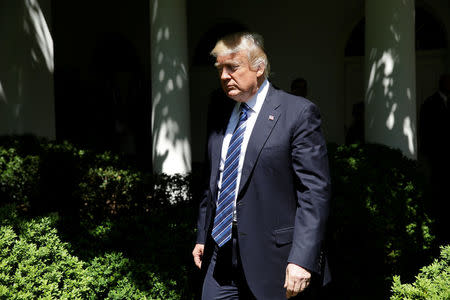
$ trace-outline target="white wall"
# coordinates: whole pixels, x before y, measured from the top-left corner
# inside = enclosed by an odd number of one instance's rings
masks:
[[[1,1],[0,6],[0,134],[19,134],[30,133],[54,139],[55,135],[55,116],[53,72],[54,68],[53,41],[51,34],[51,0],[19,0],[15,1]]]
[[[177,174],[191,172],[190,118],[188,70],[186,19],[186,5],[184,0],[151,0],[151,47],[152,77],[152,127],[153,149],[153,169],[155,173]]]
[[[366,88],[365,107],[365,138],[367,142],[383,144],[399,149],[407,156],[411,158],[417,158],[416,93],[415,22],[414,18],[415,4],[413,0],[396,1],[386,0],[366,0],[365,54],[365,84]]]

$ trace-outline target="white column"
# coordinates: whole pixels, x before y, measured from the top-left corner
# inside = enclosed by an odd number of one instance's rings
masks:
[[[365,134],[367,142],[384,144],[401,150],[408,157],[417,159],[416,124],[416,108],[415,57],[414,0],[366,0],[365,4],[366,20],[365,62],[366,84],[365,109]]]
[[[51,16],[51,0],[19,0],[17,1],[4,1],[0,14],[0,135],[21,134],[27,133],[54,139],[55,133],[54,80],[53,75],[54,67],[53,40],[50,32]]]
[[[152,90],[152,114],[153,168],[154,172],[172,174],[189,172],[191,168],[190,123],[189,95],[188,76],[187,33],[186,4],[185,0],[151,0],[151,56]]]

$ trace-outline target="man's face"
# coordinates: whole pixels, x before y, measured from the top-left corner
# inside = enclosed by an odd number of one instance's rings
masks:
[[[265,70],[261,67],[255,70],[251,69],[246,51],[241,51],[233,54],[218,56],[215,65],[219,73],[222,88],[227,96],[232,99],[239,102],[246,102],[258,91],[258,79],[261,79],[264,71]]]

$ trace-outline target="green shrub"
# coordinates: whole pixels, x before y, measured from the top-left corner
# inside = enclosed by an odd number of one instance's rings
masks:
[[[25,203],[33,209],[34,213],[43,213],[55,210],[64,215],[77,215],[82,219],[91,220],[140,213],[149,213],[150,209],[190,200],[191,196],[189,186],[190,176],[175,175],[171,176],[164,175],[154,175],[149,172],[139,171],[137,167],[122,157],[110,152],[98,153],[77,147],[66,141],[59,143],[29,136],[17,137],[0,137],[0,195],[2,199],[19,204]]]
[[[151,298],[176,299],[179,292],[185,300],[193,298],[192,276],[186,275],[194,269],[190,253],[194,236],[195,221],[197,209],[192,204],[189,190],[190,176],[182,176],[154,175],[137,169],[117,155],[108,152],[97,153],[79,148],[67,142],[59,143],[27,138],[3,139],[5,145],[13,145],[16,150],[10,156],[20,161],[32,156],[39,158],[34,174],[21,167],[16,168],[27,176],[38,189],[38,196],[32,204],[31,215],[40,215],[56,211],[60,217],[56,225],[60,236],[70,243],[73,254],[85,262],[105,261],[107,253],[127,253],[122,259],[129,260],[119,273],[128,275],[104,286],[90,286],[104,297],[109,296],[118,298],[129,289],[144,288],[140,291],[151,290]],[[127,282],[136,282],[133,288]],[[110,290],[111,283],[118,287]],[[18,204],[13,198],[8,201]],[[5,185],[9,188],[10,180]]]
[[[21,206],[28,207],[30,203],[30,200],[36,197],[38,192],[38,187],[39,177],[38,168],[40,160],[38,156],[31,155],[24,157],[19,156],[14,148],[4,148],[0,147],[0,199],[3,203],[12,201]]]
[[[425,262],[431,251],[434,238],[431,232],[431,221],[425,211],[424,182],[416,162],[403,156],[401,152],[381,145],[367,144],[345,146],[329,145],[329,155],[333,189],[333,195],[329,231],[330,239],[330,257],[332,268],[337,274],[335,278],[336,285],[350,287],[355,298],[377,299],[385,298],[388,293],[392,276],[397,273],[403,276],[411,276],[415,269]],[[370,290],[370,296],[366,293]]]
[[[160,175],[153,177],[154,189],[153,197],[155,204],[164,206],[168,204],[174,204],[187,201],[192,198],[190,182],[192,181],[192,174],[187,175],[175,174],[176,175],[158,174]]]
[[[81,201],[81,212],[90,219],[102,219],[106,216],[112,216],[130,214],[149,210],[149,205],[144,192],[144,174],[127,170],[119,169],[109,166],[105,168],[90,168],[82,177],[78,186],[78,190],[75,192]]]
[[[392,293],[391,300],[398,300],[403,299],[410,300],[431,299],[436,300],[441,299],[443,300],[450,299],[450,244],[444,247],[441,247],[441,254],[439,259],[437,259],[430,265],[423,267],[412,284],[402,284],[399,276],[395,276],[392,285]]]
[[[0,214],[3,218],[0,227],[0,299],[33,299],[37,298],[60,299],[180,299],[180,295],[175,291],[175,281],[164,281],[148,268],[139,272],[139,266],[126,258],[120,253],[107,253],[85,262],[73,255],[68,244],[61,241],[55,226],[57,219],[56,215],[28,220],[24,220],[18,217],[14,208],[10,206],[0,207]],[[133,278],[138,273],[140,273],[140,278]]]
[[[199,189],[197,174],[186,176],[153,175],[119,156],[109,152],[99,153],[83,149],[66,142],[58,143],[27,137],[0,138],[0,190],[9,202],[31,201],[34,215],[57,211],[60,217],[57,226],[59,235],[71,244],[71,253],[84,263],[83,270],[89,273],[88,277],[106,278],[88,286],[99,297],[119,298],[130,291],[139,297],[141,292],[152,290],[145,295],[163,299],[169,297],[195,298],[198,283],[190,252],[194,240],[197,209],[191,190]],[[425,264],[433,250],[434,237],[430,228],[432,222],[426,212],[423,180],[416,163],[404,157],[400,152],[381,145],[357,145],[345,146],[329,145],[329,155],[333,189],[333,196],[328,239],[329,256],[334,280],[332,299],[348,299],[346,290],[351,290],[352,299],[384,299],[388,296],[393,274],[398,274],[408,281],[420,266]],[[101,274],[102,268],[89,268],[90,264],[112,265],[103,269],[110,274]]]
[[[85,274],[84,263],[68,253],[68,245],[60,241],[53,226],[56,220],[54,216],[27,221],[13,220],[3,220],[0,229],[0,247],[1,251],[0,262],[0,299],[32,299],[36,298],[65,299],[87,298],[88,294],[89,279]],[[3,211],[2,216],[9,214],[15,216],[14,212],[10,207],[6,207],[8,212]]]
[[[147,297],[150,299],[180,299],[180,295],[174,290],[175,282],[173,281],[162,282],[158,276],[154,273],[149,271],[140,270],[139,267],[133,264],[120,253],[108,253],[103,256],[94,258],[90,263],[90,265],[86,270],[88,274],[92,279],[91,290],[99,299],[143,299]],[[141,291],[135,281],[139,281],[141,286],[147,287],[151,287],[151,291],[147,292]],[[141,278],[136,279],[138,272]]]

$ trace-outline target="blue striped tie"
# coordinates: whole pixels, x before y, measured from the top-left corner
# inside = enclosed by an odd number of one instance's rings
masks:
[[[238,172],[238,168],[241,151],[241,147],[246,127],[247,115],[249,108],[245,102],[240,105],[240,112],[241,110],[239,121],[231,138],[228,148],[222,176],[220,192],[217,203],[216,212],[212,234],[212,236],[220,248],[223,245],[231,239],[233,214]]]

